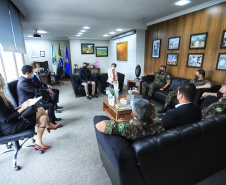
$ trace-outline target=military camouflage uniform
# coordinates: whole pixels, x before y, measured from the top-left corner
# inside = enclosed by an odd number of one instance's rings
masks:
[[[202,86],[206,84],[210,84],[211,86],[213,85],[209,80],[205,79],[199,80],[196,78],[193,79],[189,82],[193,84],[197,87],[198,86]],[[177,91],[170,91],[168,95],[167,96],[166,101],[165,99],[165,104],[169,105],[177,96]]]
[[[163,132],[165,130],[161,121],[162,120],[154,119],[149,122],[149,123],[132,119],[130,122],[122,123],[118,123],[114,120],[107,120],[106,123],[104,133],[107,134],[113,134],[120,135],[128,139],[133,140],[147,136],[152,135]]]
[[[142,93],[144,94],[146,93],[146,89],[149,88],[148,95],[150,97],[151,97],[154,90],[155,89],[159,89],[164,87],[167,82],[171,82],[171,78],[170,75],[169,75],[165,72],[162,74],[158,73],[160,72],[155,72],[154,75],[155,75],[155,79],[152,83],[148,84],[147,82],[142,83]]]
[[[216,116],[220,114],[224,114],[222,113],[226,114],[226,98],[221,98],[221,99],[214,103],[213,103],[207,107],[202,110],[202,119],[210,118]]]

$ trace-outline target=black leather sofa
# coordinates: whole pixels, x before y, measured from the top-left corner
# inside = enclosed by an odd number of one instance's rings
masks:
[[[106,87],[108,86],[107,80],[108,78],[108,73],[97,73],[99,82],[98,84],[98,88],[101,93],[105,94]],[[122,92],[123,88],[125,75],[121,73],[117,72],[119,85],[120,92]]]
[[[177,91],[179,86],[184,83],[186,83],[190,82],[190,79],[181,78],[177,77],[171,77],[172,82],[171,83],[169,87],[167,89],[163,91],[159,90],[154,90],[152,97],[154,100],[162,104],[166,103],[165,102],[165,100],[170,91]],[[200,105],[202,101],[200,99],[201,95],[205,92],[215,92],[219,91],[219,90],[221,86],[219,85],[215,85],[208,89],[209,88],[197,89],[197,91],[196,96],[193,103],[197,105]],[[154,77],[153,75],[149,75],[149,76],[142,77],[142,82],[146,82],[150,83],[154,81]],[[177,103],[178,105],[178,102],[176,98],[175,98],[173,102],[170,105],[171,109],[172,107],[174,108]]]
[[[86,94],[85,95],[85,90],[83,85],[81,85],[81,82],[79,78],[79,74],[71,74],[70,77],[72,85],[73,90],[76,98],[80,96],[85,96]],[[96,85],[95,93],[97,93],[98,81],[98,77],[97,73],[92,73],[94,74],[91,74],[93,81],[95,81]],[[90,95],[91,95],[92,91],[92,87],[90,84],[88,87]]]
[[[111,181],[113,185],[189,185],[197,183],[204,179],[221,170],[226,168],[226,123],[226,114],[221,115],[195,123],[185,125],[168,130],[160,134],[153,136],[149,136],[134,142],[129,141],[120,136],[114,135],[106,135],[100,132],[95,129],[101,159]],[[226,182],[221,183],[226,185]]]

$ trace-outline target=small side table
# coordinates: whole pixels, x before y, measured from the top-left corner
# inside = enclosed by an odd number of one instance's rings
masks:
[[[134,91],[133,90],[133,94],[139,94],[139,96],[142,92],[141,81],[132,80],[128,80],[127,83],[127,93],[128,91],[131,87],[131,91],[133,87],[137,86],[138,88],[138,92]]]

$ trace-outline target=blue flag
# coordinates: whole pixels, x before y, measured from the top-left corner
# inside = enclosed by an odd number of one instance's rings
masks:
[[[70,69],[70,65],[68,53],[67,46],[66,47],[66,51],[65,54],[66,52],[65,60],[66,58],[65,65],[65,71],[70,77],[71,72]]]

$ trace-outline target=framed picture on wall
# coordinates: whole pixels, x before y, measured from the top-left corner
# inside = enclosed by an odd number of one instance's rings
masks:
[[[226,53],[219,53],[216,67],[216,70],[221,70],[226,71]]]
[[[117,43],[116,47],[117,53],[117,61],[128,61],[128,41],[124,41],[126,42]]]
[[[203,64],[204,54],[205,53],[189,53],[188,56],[187,63],[187,67],[200,68],[201,68]]]
[[[167,57],[166,65],[177,66],[178,60],[178,54],[176,53],[169,53],[168,52]]]
[[[96,47],[96,57],[108,57],[108,47]]]
[[[159,39],[157,40],[153,40],[152,56],[154,58],[159,58],[160,56],[160,48],[161,40]]]
[[[34,48],[33,48],[30,50],[31,54],[31,58],[38,58],[39,56],[39,54],[38,49]]]
[[[45,57],[45,51],[40,51],[40,57]]]
[[[226,48],[226,30],[223,30],[222,38],[221,43],[221,48]]]
[[[94,54],[94,44],[92,44],[82,43],[81,46],[81,54]]]
[[[189,49],[205,49],[206,47],[207,38],[208,34],[207,32],[203,33],[197,34],[192,34],[190,37]]]
[[[172,37],[168,39],[168,50],[179,50],[180,42],[180,36],[178,37]]]

